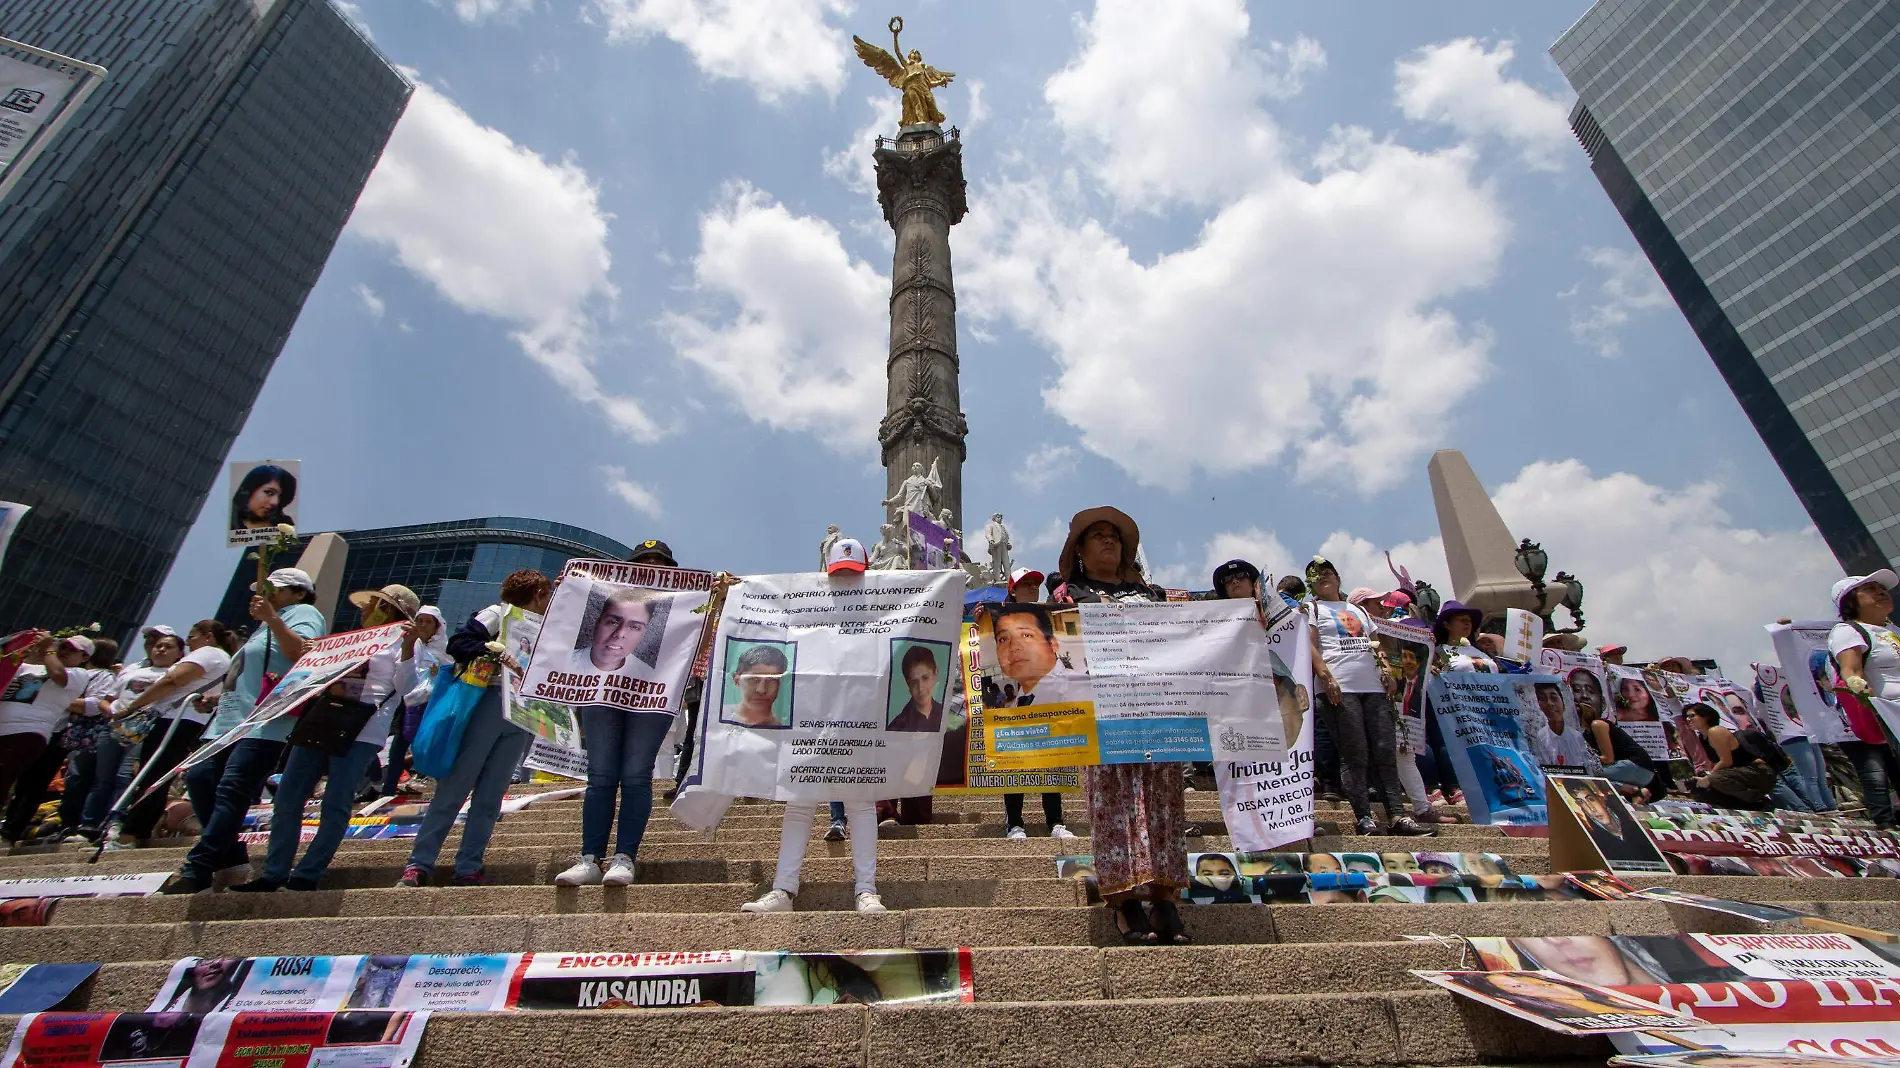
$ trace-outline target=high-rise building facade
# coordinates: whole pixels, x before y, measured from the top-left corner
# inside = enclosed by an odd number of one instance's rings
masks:
[[[471,613],[498,601],[501,580],[516,570],[534,569],[556,578],[573,558],[628,559],[633,552],[628,546],[585,528],[543,520],[514,517],[491,517],[428,524],[339,532],[348,545],[341,586],[342,593],[399,584],[412,588],[425,604],[437,604],[452,627],[460,625]],[[247,560],[236,567],[216,617],[242,633],[256,626],[247,611],[257,565]],[[357,628],[360,615],[343,595],[336,606],[324,606],[333,633]],[[273,559],[273,566],[294,566],[302,547]]]
[[[33,506],[8,549],[0,582],[0,629],[100,621],[108,635],[123,636],[142,621],[357,199],[414,87],[326,0],[0,0],[0,35],[107,67],[106,79],[0,206],[0,498]]]
[[[1595,173],[1844,568],[1859,574],[1900,560],[1900,181],[1900,0],[1601,0],[1550,49],[1579,98],[1571,123]]]

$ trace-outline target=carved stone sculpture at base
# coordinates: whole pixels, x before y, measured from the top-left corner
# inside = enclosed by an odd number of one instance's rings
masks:
[[[1012,546],[1009,532],[1003,521],[1003,514],[994,512],[984,530],[988,558],[988,580],[993,583],[1005,583],[1013,568],[1010,552]]]
[[[829,565],[829,553],[832,547],[841,537],[840,529],[835,523],[827,526],[827,533],[821,541],[819,555],[820,561],[819,570],[824,571]]]

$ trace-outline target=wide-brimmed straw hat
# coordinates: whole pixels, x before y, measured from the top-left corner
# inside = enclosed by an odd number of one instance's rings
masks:
[[[421,607],[420,597],[408,587],[400,584],[391,584],[379,590],[367,590],[354,592],[349,595],[350,603],[365,613],[374,603],[381,602],[391,606],[404,620],[413,620]]]
[[[1122,544],[1122,554],[1120,582],[1141,582],[1142,578],[1135,562],[1139,539],[1139,529],[1134,520],[1125,513],[1113,507],[1103,506],[1079,511],[1072,519],[1065,544],[1060,556],[1059,565],[1063,578],[1073,577],[1078,566],[1080,538],[1087,529],[1098,522],[1106,522],[1117,528]]]

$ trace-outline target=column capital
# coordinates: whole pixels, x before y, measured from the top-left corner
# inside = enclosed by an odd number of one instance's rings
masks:
[[[879,148],[874,153],[880,205],[885,220],[894,227],[901,216],[911,210],[933,210],[941,213],[949,225],[955,225],[967,212],[966,183],[962,169],[960,140],[948,139],[934,147],[922,150]]]

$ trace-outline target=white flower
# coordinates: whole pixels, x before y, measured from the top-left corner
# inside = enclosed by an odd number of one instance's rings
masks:
[[[294,526],[288,523],[282,523],[277,525],[276,529],[279,534],[287,538],[295,538],[297,533]]]
[[[496,641],[492,641],[487,643],[485,647],[489,653],[500,655],[506,651],[506,647],[503,643]]]

